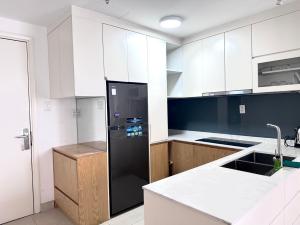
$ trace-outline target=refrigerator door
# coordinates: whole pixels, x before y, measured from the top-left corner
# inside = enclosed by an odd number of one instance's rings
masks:
[[[121,212],[143,203],[143,193],[142,186],[149,184],[149,166],[148,119],[147,84],[118,83],[114,82],[108,82],[108,103],[109,125],[109,153],[110,175],[110,201],[111,215],[115,215]]]

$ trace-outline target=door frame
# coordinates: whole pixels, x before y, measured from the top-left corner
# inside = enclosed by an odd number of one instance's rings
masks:
[[[34,146],[37,146],[37,116],[37,107],[36,84],[36,79],[34,71],[34,56],[33,39],[32,37],[15,34],[0,32],[0,38],[15,41],[25,42],[27,49],[27,65],[28,87],[29,108],[30,116],[30,123],[32,135],[32,143],[31,150],[32,158],[31,156],[32,172],[32,178],[33,200],[33,213],[39,213],[41,208],[40,204],[40,191],[39,168],[39,156],[37,148]]]

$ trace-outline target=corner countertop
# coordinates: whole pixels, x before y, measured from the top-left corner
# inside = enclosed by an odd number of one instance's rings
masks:
[[[276,139],[212,133],[188,131],[182,131],[170,130],[169,140],[172,141],[176,140],[194,143],[202,143],[194,140],[202,138],[215,137],[234,139],[247,141],[262,142],[259,144],[249,148],[239,148],[241,151],[204,165],[159,181],[145,186],[144,189],[194,209],[223,221],[229,224],[233,224],[242,218],[263,199],[265,195],[271,191],[290,175],[297,171],[297,169],[291,168],[283,168],[270,177],[220,167],[229,162],[253,152],[259,152],[273,154],[276,147]],[[300,161],[300,149],[289,147],[283,147],[283,155],[296,157],[295,161]],[[220,146],[228,148],[228,145],[209,144],[202,142],[206,145]],[[230,202],[230,207],[227,206]],[[236,149],[238,147],[231,147]]]
[[[78,144],[69,145],[56,147],[53,148],[54,151],[62,154],[66,156],[76,160],[80,158],[107,151],[106,144],[107,143],[102,141],[98,141],[96,142],[90,142]]]

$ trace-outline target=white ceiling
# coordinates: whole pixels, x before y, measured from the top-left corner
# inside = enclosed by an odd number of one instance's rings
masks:
[[[138,24],[176,36],[181,38],[186,37],[212,27],[227,23],[234,20],[252,15],[275,7],[276,0],[112,0],[109,6],[105,5],[105,0],[0,0],[0,16],[15,19],[40,25],[47,26],[63,16],[68,10],[70,5],[75,5],[125,19]],[[159,26],[159,21],[161,17],[173,14],[183,16],[184,20],[182,27],[172,30],[168,30],[164,29]],[[283,0],[288,3],[296,0]]]

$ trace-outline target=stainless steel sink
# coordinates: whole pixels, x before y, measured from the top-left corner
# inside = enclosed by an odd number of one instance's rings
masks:
[[[238,159],[230,162],[222,166],[223,167],[236,170],[267,176],[272,176],[276,171],[273,166],[274,162],[273,161],[273,155],[262,153],[258,153],[254,152]],[[292,160],[296,158],[290,157],[285,157],[284,155],[283,159],[286,160]]]

